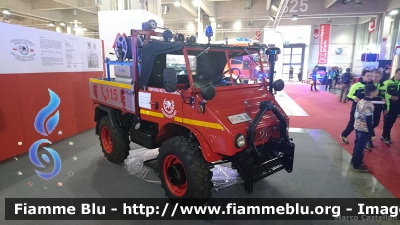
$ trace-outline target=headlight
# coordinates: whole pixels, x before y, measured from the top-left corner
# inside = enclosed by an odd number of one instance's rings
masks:
[[[235,147],[240,148],[242,148],[245,144],[246,140],[245,142],[245,138],[243,134],[238,134],[235,138]]]

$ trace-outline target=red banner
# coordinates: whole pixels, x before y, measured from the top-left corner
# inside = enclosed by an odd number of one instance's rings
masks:
[[[314,29],[314,38],[317,39],[318,39],[319,35],[319,29]]]
[[[376,21],[374,20],[370,20],[369,25],[369,33],[373,33],[375,31],[376,25]]]
[[[256,40],[260,40],[261,32],[260,31],[256,31]]]
[[[318,59],[318,64],[327,64],[328,62],[328,54],[329,50],[330,38],[331,25],[329,24],[321,24],[320,27],[320,34],[319,32],[320,39]]]

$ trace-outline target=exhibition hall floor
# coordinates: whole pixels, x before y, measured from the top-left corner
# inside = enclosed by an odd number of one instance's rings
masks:
[[[366,153],[366,161],[373,173],[359,173],[352,170],[350,163],[350,155],[338,142],[337,138],[329,132],[336,129],[341,130],[348,118],[335,118],[342,114],[346,114],[350,105],[339,104],[335,95],[325,92],[309,93],[309,85],[291,84],[286,86],[285,93],[278,94],[277,98],[284,108],[290,108],[290,135],[294,140],[296,147],[293,173],[288,174],[284,171],[279,172],[255,184],[253,193],[249,195],[243,189],[242,185],[238,184],[213,192],[212,197],[271,198],[394,198],[392,194],[382,185],[382,181],[376,176],[378,169],[369,165],[377,160],[385,167],[391,162],[384,162],[381,155],[384,150],[380,150],[378,143],[372,154],[373,158]],[[158,183],[148,182],[128,173],[127,169],[122,165],[116,165],[109,162],[104,158],[100,148],[98,137],[94,133],[93,129],[52,144],[52,148],[57,150],[62,160],[62,168],[60,174],[51,180],[44,180],[37,176],[27,153],[0,163],[0,206],[4,206],[5,198],[147,198],[164,198],[164,191]],[[157,221],[38,221],[33,224],[161,224]],[[268,221],[269,224],[360,224],[359,221]],[[243,221],[162,221],[163,224],[243,224]],[[0,207],[0,225],[32,224],[32,221],[4,221],[4,207]],[[362,224],[396,224],[396,222],[385,222],[363,221]],[[390,153],[392,158],[398,157],[398,150],[388,149],[386,154]],[[260,224],[262,221],[246,221],[245,224]],[[137,145],[131,144],[131,149],[139,149]],[[326,108],[317,110],[319,105]],[[299,98],[311,98],[300,101]],[[292,107],[294,99],[296,106]],[[350,150],[350,146],[343,146]],[[339,110],[346,111],[340,114]],[[48,171],[53,167],[49,166]]]
[[[94,135],[94,131],[90,130],[52,145],[53,148],[58,150],[63,163],[62,169],[59,175],[53,179],[46,181],[37,176],[27,154],[0,163],[1,179],[0,205],[4,206],[4,198],[143,198],[148,197],[155,198],[164,198],[164,193],[159,184],[148,182],[129,174],[124,166],[110,163],[103,157],[98,141],[98,137]],[[340,147],[325,131],[310,129],[297,129],[293,128],[290,132],[296,145],[294,168],[293,172],[289,174],[284,171],[275,174],[255,184],[253,194],[247,195],[240,184],[234,185],[213,193],[212,197],[267,198],[345,198],[368,197],[394,197],[368,173],[358,173],[351,170],[349,154]],[[150,224],[150,222],[140,221],[98,221],[94,222],[86,221],[57,221],[57,224]],[[31,221],[4,221],[4,209],[3,206],[0,210],[0,224],[10,225],[19,224],[31,224]],[[276,221],[271,224],[321,224],[317,221]],[[355,221],[343,223],[343,221],[324,221],[325,224],[360,224]],[[163,221],[163,224],[188,224],[183,221]],[[205,224],[210,222],[202,221],[190,221],[191,224]],[[41,221],[41,224],[54,224],[54,221]],[[226,224],[228,221],[212,221],[217,224]],[[247,221],[246,224],[259,224],[259,221]],[[242,221],[232,221],[228,224],[242,224]],[[131,145],[132,149],[139,148],[139,146]],[[21,176],[16,175],[18,171],[22,172]],[[375,191],[369,190],[372,184]],[[58,182],[62,182],[62,186],[58,186]],[[364,224],[378,224],[372,222]],[[32,186],[27,185],[32,181]],[[74,173],[70,177],[70,172]]]

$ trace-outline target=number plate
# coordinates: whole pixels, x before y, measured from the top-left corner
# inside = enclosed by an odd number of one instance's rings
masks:
[[[236,124],[248,121],[251,121],[251,117],[246,113],[241,113],[243,114],[231,115],[233,116],[228,116],[228,118],[232,124]]]

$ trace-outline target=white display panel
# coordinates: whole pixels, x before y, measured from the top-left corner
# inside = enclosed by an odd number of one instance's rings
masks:
[[[118,33],[125,34],[129,36],[132,29],[142,30],[142,23],[148,21],[152,19],[157,22],[158,27],[163,27],[165,21],[160,17],[145,10],[123,10],[121,11],[98,11],[99,33],[100,39],[104,41],[105,56],[113,60],[117,60],[116,56],[109,53],[114,53],[113,47],[116,37]],[[155,31],[164,32],[160,28]]]
[[[0,23],[0,74],[33,73],[62,72],[72,72],[103,71],[102,56],[102,45],[100,40],[37,29],[16,25]]]

